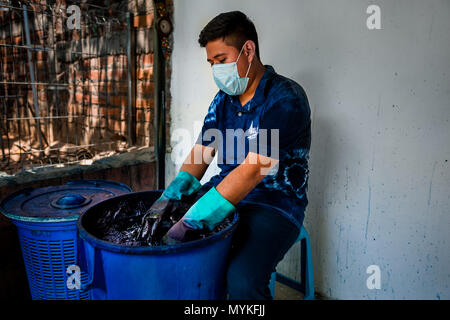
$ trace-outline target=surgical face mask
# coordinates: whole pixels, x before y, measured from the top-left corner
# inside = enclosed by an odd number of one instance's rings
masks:
[[[237,58],[236,62],[221,64],[214,64],[212,67],[214,80],[219,89],[223,91],[229,95],[235,96],[244,93],[247,87],[249,79],[247,76],[249,72],[251,64],[251,62],[249,66],[245,77],[240,77],[238,72],[237,63],[242,52],[243,46]]]

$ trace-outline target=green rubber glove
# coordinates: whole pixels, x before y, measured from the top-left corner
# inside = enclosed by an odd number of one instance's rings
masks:
[[[193,199],[190,199],[200,190],[201,185],[197,178],[185,171],[179,171],[176,177],[157,200],[152,205],[145,214],[142,220],[142,227],[137,239],[144,240],[149,243],[157,244],[171,226],[172,215],[176,215],[178,208],[182,209],[182,207],[189,204]]]
[[[183,196],[189,196],[199,191],[202,186],[196,177],[185,171],[180,171],[175,178],[165,190],[161,197],[173,200],[181,200]]]
[[[207,226],[211,231],[230,214],[235,211],[235,207],[217,191],[215,187],[213,187],[201,197],[186,213],[183,217],[184,222],[196,229],[201,229]]]

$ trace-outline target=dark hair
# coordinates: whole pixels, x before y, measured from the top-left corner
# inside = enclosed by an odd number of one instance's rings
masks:
[[[239,11],[233,11],[231,12],[221,13],[210,21],[203,29],[200,33],[198,41],[201,47],[205,47],[208,42],[221,38],[229,45],[233,46],[240,51],[242,47],[247,40],[251,40],[255,43],[256,51],[256,55],[260,60],[258,38],[256,29],[252,21],[243,13]]]

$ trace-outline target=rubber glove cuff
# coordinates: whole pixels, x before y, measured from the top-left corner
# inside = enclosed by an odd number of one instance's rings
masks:
[[[167,236],[175,240],[180,241],[184,241],[186,236],[186,232],[190,231],[195,230],[195,228],[186,223],[183,219],[181,219],[168,230]]]
[[[185,171],[180,171],[175,178],[165,190],[162,195],[163,198],[174,200],[181,200],[183,196],[189,196],[199,191],[202,186],[198,180],[191,174]]]
[[[230,214],[235,211],[235,207],[217,191],[215,187],[213,187],[201,197],[186,213],[183,218],[184,222],[195,229],[200,229],[207,227],[212,230]]]

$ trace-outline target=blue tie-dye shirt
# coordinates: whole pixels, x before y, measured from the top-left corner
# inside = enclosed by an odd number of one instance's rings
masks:
[[[216,147],[220,173],[213,177],[203,187],[208,188],[218,185],[226,175],[243,162],[249,151],[278,159],[279,163],[272,173],[266,176],[242,201],[255,202],[267,204],[286,217],[299,227],[303,224],[304,211],[308,203],[307,197],[308,175],[308,160],[311,141],[311,132],[310,109],[307,97],[302,87],[294,81],[276,73],[272,66],[265,65],[266,71],[259,83],[253,98],[242,107],[238,96],[230,96],[222,91],[217,93],[209,108],[197,144]]]

